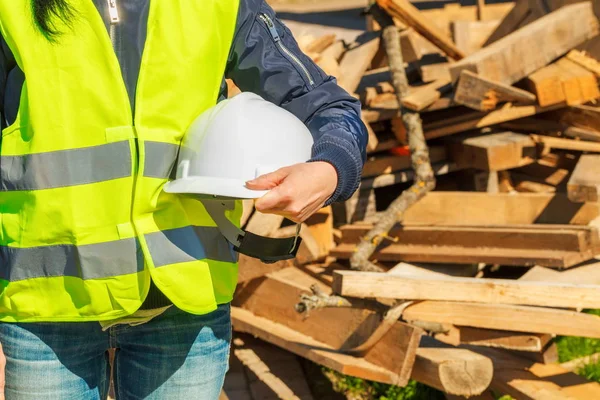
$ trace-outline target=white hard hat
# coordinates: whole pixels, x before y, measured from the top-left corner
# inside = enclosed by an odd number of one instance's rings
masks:
[[[180,149],[176,179],[165,186],[164,191],[171,193],[184,193],[200,195],[213,198],[248,199],[261,197],[266,191],[251,190],[245,187],[245,182],[283,167],[305,162],[309,160],[313,143],[312,135],[303,122],[286,110],[273,104],[250,92],[245,92],[223,101],[201,114],[191,125],[186,133]]]

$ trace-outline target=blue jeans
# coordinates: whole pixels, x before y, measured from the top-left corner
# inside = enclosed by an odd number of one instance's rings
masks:
[[[110,347],[117,348],[114,363],[114,378],[116,399],[154,399],[217,400],[227,371],[231,337],[230,305],[221,305],[215,312],[202,316],[193,315],[172,307],[149,322],[138,326],[118,325],[102,331],[98,322],[72,323],[40,323],[18,324],[0,323],[0,338],[7,361],[5,394],[7,400],[71,400],[105,399],[108,393],[110,373],[107,351]]]

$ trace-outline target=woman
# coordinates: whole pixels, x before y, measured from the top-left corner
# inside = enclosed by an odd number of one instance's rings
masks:
[[[0,337],[6,358],[6,399],[105,399],[109,380],[108,348],[116,348],[114,377],[116,396],[121,399],[217,399],[227,367],[231,329],[229,308],[236,282],[237,264],[227,244],[201,206],[160,190],[170,179],[183,133],[196,116],[226,96],[225,78],[230,78],[244,91],[251,91],[286,109],[306,123],[315,139],[311,161],[271,173],[248,183],[251,189],[273,189],[255,203],[258,210],[302,221],[324,205],[347,199],[356,190],[365,156],[366,134],[359,117],[360,105],[302,53],[288,30],[262,0],[0,0],[0,109],[3,132],[0,153]],[[230,216],[238,219],[240,209]]]

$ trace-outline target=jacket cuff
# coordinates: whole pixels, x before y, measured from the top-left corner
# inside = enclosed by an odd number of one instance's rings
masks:
[[[330,163],[336,170],[338,178],[337,186],[335,191],[325,204],[326,206],[332,203],[344,201],[350,198],[359,187],[362,167],[362,162],[359,154],[354,154],[345,141],[332,137],[328,137],[327,139],[316,143],[313,149],[313,156],[308,162],[322,161]]]

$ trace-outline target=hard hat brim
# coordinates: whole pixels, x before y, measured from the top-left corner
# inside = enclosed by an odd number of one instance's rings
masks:
[[[269,191],[266,190],[252,190],[245,187],[245,182],[240,180],[234,179],[203,177],[189,177],[175,180],[167,183],[164,188],[165,192],[169,193],[194,194],[211,198],[220,197],[234,199],[253,199],[260,198]]]

